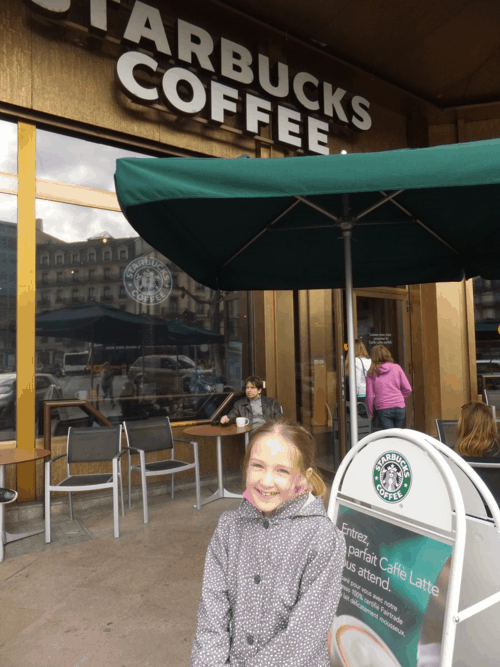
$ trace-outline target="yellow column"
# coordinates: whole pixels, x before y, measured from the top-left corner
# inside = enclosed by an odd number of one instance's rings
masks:
[[[460,282],[421,285],[422,309],[422,356],[423,370],[422,374],[425,417],[425,432],[435,436],[435,419],[458,419],[461,405],[471,400],[477,400],[477,382],[475,376],[475,344],[473,298],[470,282]]]
[[[35,285],[36,263],[35,169],[36,165],[35,126],[27,123],[18,123],[18,235],[17,258],[17,348],[16,352],[17,366],[17,447],[29,451],[35,449],[35,394],[34,387],[35,365],[35,320],[36,300]],[[17,486],[19,501],[35,499],[35,463],[25,463],[17,466]]]

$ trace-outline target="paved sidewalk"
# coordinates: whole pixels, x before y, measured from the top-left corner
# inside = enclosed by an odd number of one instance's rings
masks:
[[[131,511],[125,506],[125,517],[120,517],[120,539],[112,538],[112,505],[81,509],[74,502],[74,521],[70,523],[67,513],[56,515],[53,521],[53,543],[46,546],[40,534],[5,546],[5,561],[0,566],[0,666],[5,667],[70,667],[81,665],[88,667],[188,667],[198,608],[206,549],[221,513],[239,506],[240,499],[222,499],[204,506],[199,513],[194,507],[194,488],[178,489],[173,502],[168,492],[150,499],[150,524],[142,524],[142,503],[135,499]],[[238,475],[225,480],[229,491],[241,492]],[[202,488],[202,498],[210,495],[216,486],[216,481]],[[10,532],[21,532],[23,525],[6,523]],[[31,521],[30,530],[36,529],[41,522]]]

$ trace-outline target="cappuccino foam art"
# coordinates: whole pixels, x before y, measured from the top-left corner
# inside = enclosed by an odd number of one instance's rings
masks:
[[[372,632],[367,626],[352,617],[344,616],[337,619],[336,630],[332,630],[333,645],[332,650],[332,665],[338,665],[344,667],[401,667],[399,663],[383,641]]]

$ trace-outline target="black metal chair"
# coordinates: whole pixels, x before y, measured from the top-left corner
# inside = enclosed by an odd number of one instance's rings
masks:
[[[99,427],[69,428],[67,439],[67,452],[54,457],[45,463],[45,543],[51,543],[50,506],[50,492],[68,492],[70,518],[73,519],[71,492],[87,491],[111,488],[113,492],[114,537],[119,538],[118,483],[120,486],[122,515],[124,515],[123,490],[121,463],[121,457],[125,452],[121,447],[121,437],[122,429],[121,425],[106,427]],[[72,475],[70,471],[71,464],[101,462],[108,461],[112,463],[112,473],[83,474]],[[55,485],[51,485],[51,466],[53,462],[67,456],[67,477]]]
[[[465,458],[466,462],[474,468],[491,492],[498,504],[500,504],[500,460],[473,458]]]
[[[456,442],[456,429],[458,421],[456,420],[449,420],[435,419],[438,436],[438,439],[443,443],[453,449]]]
[[[174,499],[174,473],[193,468],[195,469],[196,494],[196,508],[200,511],[200,482],[198,448],[197,442],[174,438],[168,417],[159,421],[154,421],[123,423],[127,440],[129,468],[128,479],[129,509],[131,505],[131,481],[132,471],[140,472],[141,476],[143,503],[143,519],[145,524],[149,522],[147,489],[147,476],[171,475],[171,498]],[[190,463],[183,461],[175,460],[174,442],[182,442],[192,444],[194,452],[194,462]],[[171,450],[171,459],[150,462],[146,462],[146,453],[162,451]],[[139,453],[139,465],[132,465],[132,452]]]
[[[484,398],[486,403],[492,408],[495,419],[497,411],[500,416],[500,390],[488,390],[484,389]]]
[[[358,442],[372,432],[372,420],[368,416],[364,417],[358,415],[357,417],[358,435]],[[350,402],[346,401],[346,431],[347,449],[351,449],[351,437],[350,433],[351,429],[350,416]],[[357,402],[356,407],[356,411],[361,406],[366,409],[365,403],[361,402]]]

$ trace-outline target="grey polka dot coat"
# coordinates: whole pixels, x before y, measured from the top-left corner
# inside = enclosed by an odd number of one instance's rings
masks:
[[[304,493],[280,505],[268,518],[244,498],[237,510],[224,512],[221,516],[207,551],[197,625],[191,656],[191,667],[220,667],[225,664],[234,667],[330,667],[327,635],[335,615],[341,592],[341,577],[345,562],[346,549],[344,536],[334,525],[328,516],[321,499]]]

